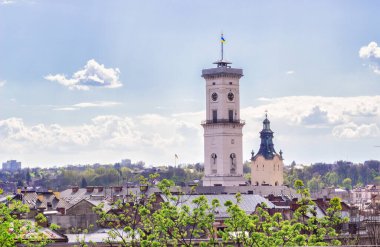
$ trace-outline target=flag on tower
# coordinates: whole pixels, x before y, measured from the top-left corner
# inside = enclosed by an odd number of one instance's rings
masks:
[[[221,36],[221,43],[225,43],[226,42],[223,36],[223,33]]]

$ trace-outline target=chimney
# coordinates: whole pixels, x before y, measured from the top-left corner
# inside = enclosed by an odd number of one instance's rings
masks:
[[[72,189],[72,193],[74,193],[78,192],[79,188],[78,186],[73,186]]]
[[[94,191],[94,187],[92,186],[88,186],[87,185],[86,190],[88,193],[92,193]]]
[[[115,186],[114,188],[114,192],[121,192],[122,190],[122,186]]]

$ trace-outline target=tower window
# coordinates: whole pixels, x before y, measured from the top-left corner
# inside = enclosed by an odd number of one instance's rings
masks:
[[[234,83],[230,82],[228,83],[231,85]]]
[[[233,110],[230,110],[228,111],[229,115],[229,122],[233,122]]]
[[[216,163],[217,156],[214,152],[213,154],[212,152],[211,157],[213,161],[214,166]]]
[[[233,174],[237,173],[236,172],[236,155],[235,153],[231,153],[230,155],[231,163],[230,173]]]
[[[214,83],[213,81],[212,85],[216,85],[215,81]]]
[[[213,116],[213,123],[216,123],[217,121],[217,110],[213,110],[212,112]]]

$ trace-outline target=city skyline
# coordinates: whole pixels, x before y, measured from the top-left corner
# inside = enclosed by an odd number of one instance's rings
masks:
[[[380,35],[375,31],[380,22],[377,12],[380,4],[372,1],[322,1],[314,2],[292,1],[236,1],[232,7],[229,1],[148,1],[143,3],[130,1],[56,1],[0,0],[0,158],[2,162],[13,159],[21,161],[24,166],[47,166],[71,164],[113,163],[125,158],[144,161],[149,165],[173,165],[175,153],[179,158],[179,163],[203,162],[203,132],[201,124],[205,115],[205,85],[200,73],[202,69],[215,67],[212,63],[220,58],[220,32],[225,36],[225,58],[244,71],[240,84],[241,117],[246,123],[243,132],[243,160],[250,159],[252,149],[257,153],[260,143],[259,133],[267,109],[274,136],[274,145],[277,152],[282,149],[286,165],[294,160],[298,163],[333,162],[339,160],[358,162],[380,158],[379,149],[380,91]]]

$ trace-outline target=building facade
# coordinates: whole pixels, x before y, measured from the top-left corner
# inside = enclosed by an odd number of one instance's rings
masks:
[[[230,63],[226,61],[222,59],[214,63],[218,67],[202,70],[202,76],[206,82],[206,119],[202,124],[204,131],[204,169],[205,175],[203,179],[203,186],[235,186],[244,185],[246,182],[243,176],[242,143],[242,131],[244,123],[240,118],[240,105],[239,80],[243,75],[242,69],[231,68]]]
[[[9,160],[6,162],[2,163],[2,170],[4,171],[15,172],[21,170],[21,162],[17,162],[16,160]]]
[[[282,153],[281,149],[278,155],[274,149],[273,138],[273,132],[270,128],[270,123],[266,114],[266,118],[263,122],[263,129],[260,133],[261,142],[259,151],[255,156],[252,150],[251,165],[251,185],[265,185],[278,186],[283,185],[283,160]]]

